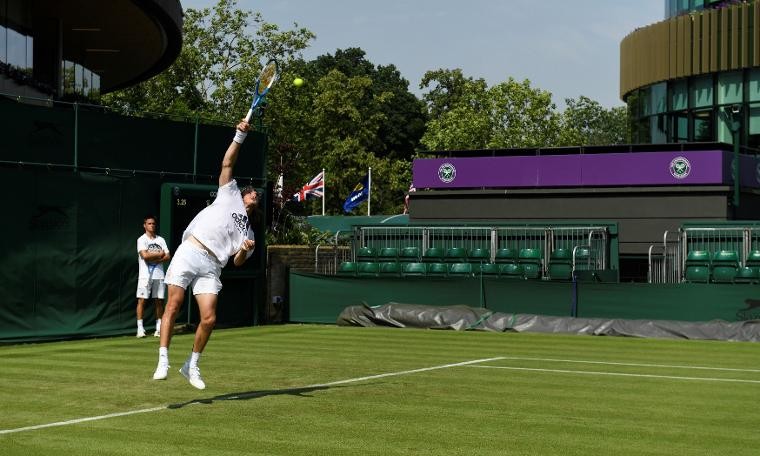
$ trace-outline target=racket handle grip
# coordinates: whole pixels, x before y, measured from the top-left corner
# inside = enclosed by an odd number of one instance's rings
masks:
[[[251,109],[250,108],[247,114],[244,119],[246,121],[244,122],[250,123],[250,121],[252,114],[253,110]]]

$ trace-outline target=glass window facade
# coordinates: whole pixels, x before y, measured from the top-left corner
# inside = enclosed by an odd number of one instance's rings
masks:
[[[96,102],[100,94],[100,76],[79,64],[71,62],[61,62],[61,71],[57,81],[40,81],[35,79],[34,58],[34,41],[31,29],[31,13],[32,3],[24,0],[0,0],[0,76],[0,93],[27,96],[52,96]]]
[[[716,8],[728,5],[732,3],[731,0],[665,0],[665,19],[708,8]]]
[[[632,92],[626,100],[628,104],[634,143],[721,142],[733,144],[733,135],[728,126],[725,111],[738,109],[742,127],[739,138],[741,146],[760,148],[760,69],[755,68],[668,81],[652,85]]]

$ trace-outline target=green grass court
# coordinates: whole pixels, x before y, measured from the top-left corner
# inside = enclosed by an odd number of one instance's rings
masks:
[[[194,390],[177,371],[191,347],[191,335],[175,335],[170,356],[172,367],[168,381],[151,380],[157,354],[157,339],[128,337],[0,347],[0,455],[153,455],[176,454],[201,455],[442,455],[587,455],[591,454],[670,455],[756,455],[760,446],[759,415],[760,367],[757,344],[580,336],[288,325],[215,331],[200,364],[208,389]]]

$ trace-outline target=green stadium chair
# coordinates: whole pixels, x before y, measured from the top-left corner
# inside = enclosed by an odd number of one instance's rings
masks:
[[[464,263],[461,262],[457,263],[450,263],[449,274],[451,276],[473,276],[473,265],[469,263]]]
[[[399,253],[397,248],[389,247],[385,248],[381,248],[377,256],[377,261],[382,262],[394,262],[398,260],[398,255]]]
[[[521,265],[513,263],[503,263],[499,265],[499,271],[500,277],[504,278],[513,279],[525,279],[525,275],[523,267]]]
[[[401,276],[401,265],[397,262],[393,261],[391,262],[380,262],[380,274],[384,276]]]
[[[418,262],[409,262],[407,263],[402,263],[402,274],[405,276],[424,276],[426,273],[426,268],[424,263]]]
[[[495,277],[500,274],[500,268],[499,270],[500,265],[495,263],[483,263],[479,265],[479,273],[485,276],[490,276]]]
[[[443,249],[435,247],[431,247],[426,250],[423,255],[422,261],[428,263],[437,263],[443,261],[444,253]]]
[[[377,252],[375,249],[368,247],[361,247],[356,253],[356,262],[374,262],[377,256]]]
[[[570,280],[572,277],[572,260],[571,258],[572,254],[570,250],[560,248],[551,252],[548,268],[548,275],[551,280]]]
[[[685,280],[688,282],[700,282],[707,283],[710,279],[710,259],[709,252],[700,250],[695,250],[687,252],[687,257],[685,263]]]
[[[467,253],[466,249],[458,247],[454,247],[446,249],[444,260],[448,263],[461,263],[466,261],[467,257]]]
[[[342,262],[339,266],[337,274],[343,276],[355,276],[358,268],[357,263],[353,262]]]
[[[404,247],[399,254],[399,261],[404,262],[409,262],[414,263],[419,262],[420,258],[420,249],[417,247]]]
[[[380,268],[378,263],[372,262],[358,262],[357,276],[362,277],[377,277],[379,273]]]
[[[434,262],[430,263],[427,263],[426,270],[426,274],[429,276],[446,276],[448,273],[448,268],[447,264],[438,262]]]
[[[495,263],[516,263],[517,252],[513,249],[509,248],[501,248],[496,251],[495,256]]]
[[[757,250],[750,252],[744,266],[739,268],[737,277],[737,281],[747,283],[755,283],[760,282],[760,251]]]
[[[518,264],[523,267],[526,279],[536,279],[541,277],[542,253],[540,249],[534,248],[524,248],[519,250],[518,260]]]
[[[737,276],[739,268],[739,257],[737,252],[732,250],[722,250],[715,252],[715,253],[712,259],[712,281],[718,283],[733,283]]]
[[[490,250],[482,248],[475,248],[468,251],[467,261],[471,263],[490,263]]]

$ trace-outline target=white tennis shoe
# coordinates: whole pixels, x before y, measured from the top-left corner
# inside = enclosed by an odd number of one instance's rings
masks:
[[[155,330],[153,334],[153,337],[160,337],[160,330]]]
[[[185,362],[181,369],[179,371],[189,382],[192,386],[198,389],[203,390],[206,386],[201,376],[199,368],[197,366],[192,368],[189,366],[189,362]]]
[[[167,378],[168,374],[168,368],[170,367],[167,363],[163,363],[159,361],[159,362],[155,371],[153,375],[153,379],[156,380],[164,380]]]
[[[142,338],[146,337],[146,334],[144,329],[140,328],[141,329],[138,329],[136,336],[138,338]]]

